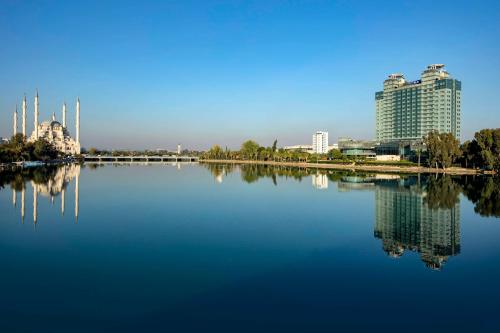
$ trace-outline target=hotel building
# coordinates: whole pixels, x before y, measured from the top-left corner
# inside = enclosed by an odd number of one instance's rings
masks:
[[[407,82],[402,74],[391,74],[384,82],[384,90],[375,93],[376,109],[376,139],[381,142],[408,140],[419,140],[433,130],[445,133],[451,133],[460,141],[461,115],[461,82],[452,78],[441,63],[428,66],[423,72],[420,80]]]

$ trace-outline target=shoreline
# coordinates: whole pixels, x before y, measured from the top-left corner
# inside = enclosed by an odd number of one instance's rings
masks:
[[[220,164],[252,164],[261,165],[284,166],[307,168],[342,170],[362,171],[388,173],[435,174],[437,173],[455,175],[493,175],[493,171],[484,171],[475,169],[471,169],[452,167],[445,170],[433,168],[412,166],[373,165],[354,165],[317,163],[295,162],[258,161],[246,160],[220,160],[207,159],[203,160],[199,160],[199,163]]]

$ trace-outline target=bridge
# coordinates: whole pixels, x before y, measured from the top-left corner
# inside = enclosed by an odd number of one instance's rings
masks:
[[[167,155],[142,155],[136,156],[122,155],[118,156],[108,155],[85,155],[83,160],[90,162],[198,162],[199,158],[195,156],[189,156]]]

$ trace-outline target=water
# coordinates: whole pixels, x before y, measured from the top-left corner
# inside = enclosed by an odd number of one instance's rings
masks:
[[[248,166],[182,164],[172,165],[87,165],[0,174],[0,294],[0,332],[138,332],[142,331],[197,332],[243,332],[272,331],[329,332],[333,331],[478,332],[500,331],[500,318],[497,313],[500,289],[500,181],[485,177],[400,176]]]

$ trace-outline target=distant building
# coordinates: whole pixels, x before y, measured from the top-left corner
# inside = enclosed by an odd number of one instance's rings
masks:
[[[314,134],[313,135],[312,140],[312,144],[313,152],[319,154],[326,154],[328,151],[328,132],[322,131],[318,131]]]
[[[298,151],[310,153],[313,153],[313,146],[311,145],[294,145],[292,146],[285,146],[284,148],[285,150]]]
[[[355,140],[351,138],[347,138],[339,138],[338,143],[338,147],[341,153],[347,156],[352,157],[357,157],[374,158],[376,157],[376,153],[375,149],[377,144],[374,140]]]
[[[461,82],[450,77],[442,64],[428,65],[422,74],[421,79],[411,82],[406,81],[402,74],[391,74],[384,82],[384,90],[375,93],[376,109],[376,139],[382,142],[398,140],[418,140],[433,130],[441,132],[451,133],[460,141],[461,117]]]

